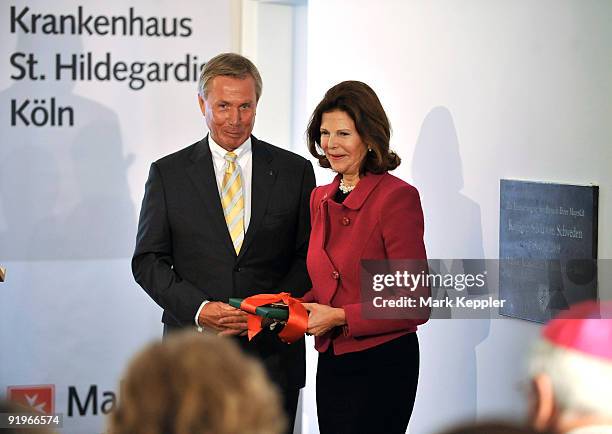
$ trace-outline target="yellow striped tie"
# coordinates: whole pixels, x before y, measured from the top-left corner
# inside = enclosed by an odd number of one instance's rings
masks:
[[[222,185],[221,200],[225,218],[234,247],[236,254],[238,254],[244,239],[244,198],[240,170],[236,163],[237,155],[233,152],[229,152],[225,154],[226,167]]]

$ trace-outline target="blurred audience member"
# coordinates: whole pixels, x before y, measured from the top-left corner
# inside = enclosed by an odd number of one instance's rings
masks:
[[[286,423],[277,389],[268,379],[260,364],[244,354],[228,339],[191,332],[181,332],[149,346],[135,356],[128,367],[121,385],[118,407],[109,417],[109,434],[275,434],[282,432]]]
[[[545,434],[539,431],[536,431],[529,427],[516,425],[504,422],[496,422],[493,421],[489,422],[485,422],[472,424],[468,424],[456,427],[442,433],[440,434]]]
[[[612,302],[595,303],[591,301],[577,304],[545,326],[540,339],[530,358],[531,387],[532,391],[530,406],[530,422],[535,429],[552,431],[565,434],[612,434]]]

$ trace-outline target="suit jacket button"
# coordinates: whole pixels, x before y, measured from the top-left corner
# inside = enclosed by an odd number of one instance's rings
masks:
[[[340,278],[340,273],[338,271],[334,270],[331,275],[334,280],[339,280]]]
[[[242,268],[240,267],[236,267],[234,270],[237,272],[241,272],[242,270]]]
[[[346,217],[342,217],[341,222],[342,225],[347,226],[349,225],[351,220],[349,219],[351,218],[344,216]]]

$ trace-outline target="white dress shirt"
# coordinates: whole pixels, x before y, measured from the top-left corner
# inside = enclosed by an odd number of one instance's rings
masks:
[[[244,230],[246,233],[250,220],[251,213],[252,169],[252,145],[250,136],[245,142],[233,151],[237,155],[236,162],[240,172],[242,182],[244,203]],[[209,133],[208,138],[209,147],[212,155],[213,164],[218,190],[219,197],[221,201],[222,184],[225,171],[228,163],[225,159],[227,151],[214,141]],[[195,315],[195,322],[200,332],[202,329],[199,325],[198,320],[200,312],[208,300],[205,300],[200,306]]]
[[[244,201],[244,230],[246,231],[250,222],[251,206],[252,162],[252,148],[251,139],[250,137],[239,147],[232,151],[237,155],[236,162],[239,168],[242,182]],[[227,164],[225,157],[228,151],[224,149],[214,141],[209,134],[209,146],[212,156],[219,195],[221,194],[222,183]]]

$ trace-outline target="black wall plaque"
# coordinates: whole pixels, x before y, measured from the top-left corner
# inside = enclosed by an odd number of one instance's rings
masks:
[[[499,314],[540,322],[545,322],[570,305],[582,300],[597,298],[596,258],[597,254],[598,187],[555,184],[508,180],[500,180],[500,299],[507,300]]]

